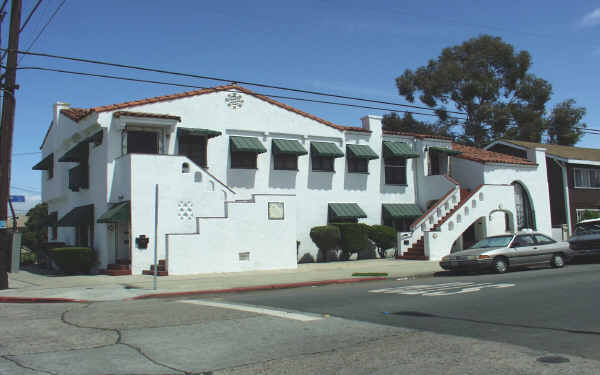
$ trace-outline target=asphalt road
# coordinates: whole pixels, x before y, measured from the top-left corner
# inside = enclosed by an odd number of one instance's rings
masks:
[[[65,304],[0,304],[0,375],[157,374],[230,374],[394,374],[403,373],[457,375],[470,374],[503,375],[558,374],[597,375],[599,371],[600,325],[596,311],[598,307],[597,289],[600,264],[584,264],[558,270],[547,269],[508,273],[504,275],[443,276],[411,280],[399,280],[236,294],[211,295],[200,298],[180,298]],[[539,359],[558,355],[563,362],[547,364]]]
[[[600,264],[574,264],[561,269],[546,268],[515,271],[500,275],[492,274],[460,275],[442,274],[433,278],[366,283],[248,293],[223,296],[227,301],[324,314],[348,319],[446,334],[524,346],[536,350],[574,355],[596,360],[600,358]]]

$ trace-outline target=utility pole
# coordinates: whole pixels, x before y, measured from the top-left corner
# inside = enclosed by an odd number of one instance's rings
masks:
[[[21,16],[22,0],[11,0],[11,7],[9,41],[6,68],[4,85],[2,83],[3,98],[0,134],[0,220],[6,224],[8,207],[7,207],[10,189],[12,144],[16,101],[15,97],[16,83],[16,72],[19,43],[19,35]],[[8,288],[8,277],[7,273],[10,260],[11,244],[10,232],[6,229],[0,229],[0,290]]]

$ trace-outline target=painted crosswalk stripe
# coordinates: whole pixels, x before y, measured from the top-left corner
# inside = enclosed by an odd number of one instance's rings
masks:
[[[455,282],[453,283],[447,283],[423,285],[417,285],[397,287],[378,289],[368,291],[371,293],[397,294],[406,295],[437,296],[444,296],[477,292],[485,288],[501,289],[515,286],[515,284],[503,283],[494,284],[490,283],[460,282]]]
[[[226,303],[206,300],[181,300],[176,302],[212,307],[249,312],[277,317],[281,318],[301,321],[306,322],[323,319],[322,317],[313,315],[289,312],[285,311],[270,309],[254,306],[239,304]]]

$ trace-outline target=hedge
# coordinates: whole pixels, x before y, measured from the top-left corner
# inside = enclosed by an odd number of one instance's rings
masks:
[[[49,251],[49,255],[50,257],[62,271],[68,274],[83,273],[89,273],[91,269],[96,263],[97,260],[95,251],[93,249],[86,247],[63,247],[61,248],[54,248]]]
[[[358,253],[367,250],[369,245],[368,238],[369,226],[361,223],[332,223],[340,229],[341,237],[340,246],[343,252],[347,254]]]
[[[391,227],[383,225],[374,225],[370,227],[369,237],[375,244],[378,247],[380,256],[385,257],[385,250],[396,246],[396,231]]]
[[[311,238],[318,248],[324,252],[335,249],[339,246],[341,235],[339,228],[335,226],[328,225],[326,226],[319,226],[311,228],[310,235]]]

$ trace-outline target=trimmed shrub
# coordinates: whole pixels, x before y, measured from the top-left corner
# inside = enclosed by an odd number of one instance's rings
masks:
[[[340,229],[341,237],[340,246],[344,254],[344,256],[349,258],[349,254],[367,251],[369,246],[368,237],[369,226],[361,223],[334,223],[334,225]]]
[[[310,235],[311,238],[318,248],[323,251],[327,251],[336,249],[339,245],[340,240],[341,236],[340,230],[335,226],[327,225],[329,226],[319,226],[311,228]]]
[[[96,263],[96,254],[93,249],[85,247],[64,247],[60,248],[54,248],[49,251],[49,255],[50,257],[62,271],[68,274],[83,273],[89,273],[91,269]]]
[[[388,226],[382,225],[374,225],[370,227],[369,238],[374,242],[378,249],[378,252],[381,258],[385,258],[385,250],[396,246],[396,230]]]
[[[311,228],[310,237],[319,249],[317,256],[317,261],[320,262],[334,261],[338,259],[337,254],[337,249],[339,246],[341,236],[340,231],[337,227],[328,225],[329,226],[320,226]]]
[[[36,259],[36,255],[33,253],[22,252],[20,255],[20,264],[23,265],[27,265],[34,264]]]

